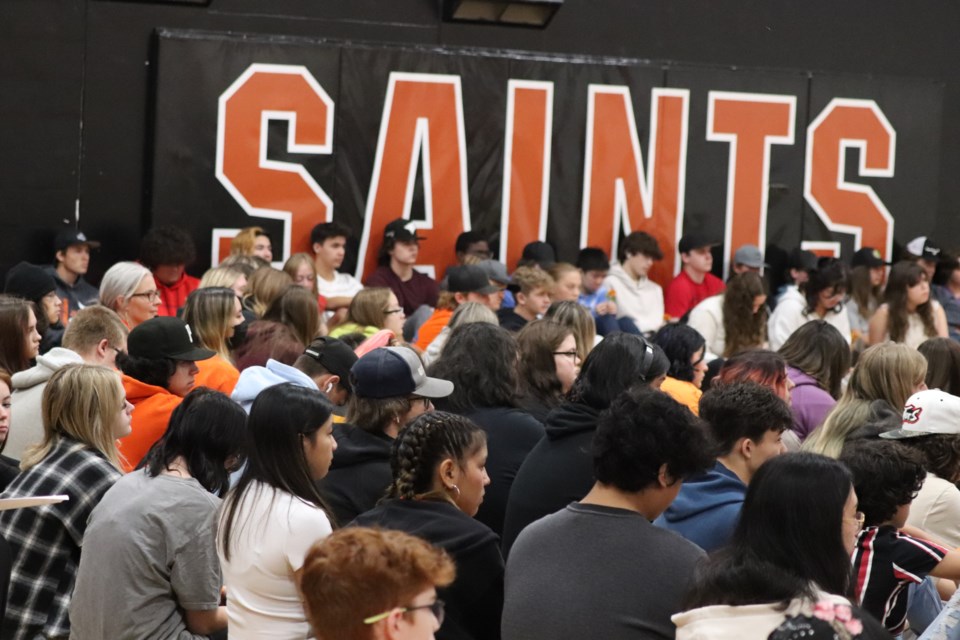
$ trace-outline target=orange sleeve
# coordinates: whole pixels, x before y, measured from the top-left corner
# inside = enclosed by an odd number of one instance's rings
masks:
[[[218,356],[209,359],[196,362],[200,372],[195,376],[195,387],[203,386],[230,395],[235,387],[239,377],[239,372],[235,367]]]
[[[415,345],[422,350],[426,350],[429,345],[439,334],[448,323],[452,315],[452,311],[442,309],[438,309],[419,328]]]
[[[119,449],[124,459],[123,466],[125,472],[130,472],[137,466],[155,442],[165,433],[171,415],[174,410],[182,401],[181,397],[168,393],[154,395],[137,404],[134,409],[131,422],[131,433],[119,440]]]

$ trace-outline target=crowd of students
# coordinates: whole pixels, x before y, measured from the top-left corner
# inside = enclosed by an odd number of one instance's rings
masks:
[[[486,235],[464,232],[452,249],[457,262],[439,282],[415,269],[422,237],[402,219],[385,227],[377,268],[364,283],[341,271],[350,233],[336,222],[316,225],[309,250],[274,268],[271,237],[259,226],[241,230],[224,261],[197,278],[187,273],[197,253],[183,230],[159,226],[145,235],[136,260],[111,265],[97,288],[84,280],[96,242],[73,228],[56,235],[52,265],[18,264],[6,274],[0,312],[0,498],[66,495],[67,501],[0,511],[0,553],[9,546],[12,567],[0,638],[257,638],[519,640],[566,638],[960,638],[960,415],[960,263],[924,237],[908,244],[902,261],[890,266],[870,247],[856,251],[851,264],[795,249],[782,274],[774,274],[757,246],[738,247],[727,282],[713,274],[713,239],[695,232],[679,239],[680,273],[668,283],[647,276],[664,251],[654,236],[636,231],[621,240],[613,265],[601,249],[584,247],[573,262],[561,262],[547,242],[531,243],[512,272],[494,258]]]

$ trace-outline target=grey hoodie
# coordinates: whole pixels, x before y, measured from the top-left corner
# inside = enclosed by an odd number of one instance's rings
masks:
[[[55,347],[46,353],[37,357],[37,365],[13,375],[12,379],[13,389],[11,415],[11,427],[3,453],[15,459],[20,460],[25,449],[30,445],[38,443],[43,439],[43,429],[41,407],[42,396],[47,382],[56,371],[70,364],[81,364],[85,362],[78,353],[62,347]]]

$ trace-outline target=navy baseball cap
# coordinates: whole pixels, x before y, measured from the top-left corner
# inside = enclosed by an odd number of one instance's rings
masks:
[[[441,398],[450,395],[455,388],[452,382],[426,376],[422,363],[414,351],[406,347],[383,347],[374,350],[361,357],[351,368],[351,380],[354,392],[358,397],[375,398],[388,398],[415,395],[430,398]]]

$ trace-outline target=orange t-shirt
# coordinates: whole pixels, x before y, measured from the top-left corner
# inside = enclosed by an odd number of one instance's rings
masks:
[[[200,371],[195,378],[195,387],[203,386],[223,393],[227,395],[231,395],[238,380],[239,372],[233,365],[216,354],[213,358],[195,362]]]
[[[438,336],[445,326],[447,326],[454,311],[447,309],[436,309],[434,312],[419,328],[415,345],[422,350],[426,350],[430,343]]]
[[[131,423],[131,433],[119,440],[119,449],[124,459],[123,466],[125,472],[130,472],[137,466],[152,446],[166,431],[171,414],[183,399],[161,387],[146,384],[124,374],[122,380],[127,399],[134,407]]]
[[[666,377],[661,386],[660,390],[666,393],[678,402],[687,406],[695,415],[699,416],[699,402],[703,392],[691,382],[683,381],[670,377]]]

